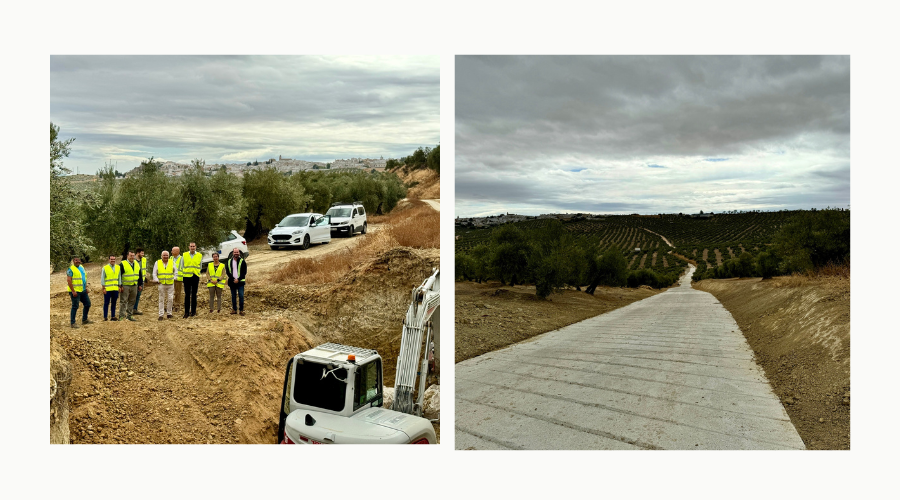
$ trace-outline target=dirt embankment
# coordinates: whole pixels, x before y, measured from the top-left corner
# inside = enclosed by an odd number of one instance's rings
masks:
[[[407,198],[414,199],[440,199],[440,177],[438,172],[430,169],[424,169],[412,170],[405,173],[402,168],[394,171],[398,176],[408,187]]]
[[[421,283],[439,263],[439,251],[397,247],[365,261],[334,282],[323,285],[270,285],[266,277],[286,255],[303,258],[304,252],[251,249],[244,316],[231,315],[228,288],[222,314],[208,314],[208,294],[203,288],[198,295],[198,315],[191,319],[157,320],[157,287],[150,285],[143,293],[137,322],[103,322],[101,291],[92,284],[90,318],[97,322],[74,330],[68,327],[70,300],[65,291],[52,292],[60,276],[51,276],[50,317],[51,342],[56,342],[67,351],[73,374],[69,391],[69,425],[72,443],[272,443],[275,439],[285,364],[293,355],[325,341],[376,348],[385,358],[385,383],[392,386],[402,323],[412,287]]]
[[[850,449],[850,279],[824,278],[779,277],[769,280],[758,279],[704,280],[695,284],[695,288],[712,293],[732,314],[742,330],[769,380],[808,449]]]
[[[459,362],[601,314],[656,294],[661,291],[645,288],[635,289],[598,287],[593,296],[575,290],[565,290],[561,293],[551,295],[547,301],[536,297],[534,286],[501,286],[497,283],[456,282],[455,287],[456,317],[455,321],[456,349],[455,362]]]

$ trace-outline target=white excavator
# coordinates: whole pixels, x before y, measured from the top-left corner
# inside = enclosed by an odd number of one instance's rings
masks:
[[[363,444],[377,443],[400,444],[436,444],[436,435],[432,421],[423,417],[423,405],[426,381],[429,371],[439,370],[439,321],[440,287],[439,268],[412,291],[411,300],[403,325],[400,350],[397,362],[392,409],[384,408],[382,357],[375,350],[332,343],[327,343],[296,355],[287,363],[279,421],[278,442],[282,444]]]

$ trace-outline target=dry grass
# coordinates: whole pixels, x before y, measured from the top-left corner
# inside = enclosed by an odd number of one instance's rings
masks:
[[[423,202],[413,201],[409,207],[386,215],[368,218],[369,222],[382,225],[378,231],[370,231],[355,247],[330,253],[318,258],[299,258],[290,262],[273,276],[273,282],[302,285],[307,284],[321,284],[333,282],[355,267],[375,256],[399,246],[415,248],[439,248],[440,225],[439,213]]]
[[[809,272],[808,275],[813,278],[828,277],[835,277],[847,279],[850,279],[850,265],[849,260],[842,263],[830,263],[814,271]]]
[[[848,261],[843,263],[830,263],[824,266],[814,270],[810,270],[804,273],[795,273],[790,276],[778,278],[774,285],[777,288],[794,288],[806,285],[813,280],[850,280],[850,263]]]

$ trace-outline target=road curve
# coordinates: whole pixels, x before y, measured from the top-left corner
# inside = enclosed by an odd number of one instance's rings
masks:
[[[456,449],[805,449],[804,444],[771,388],[733,317],[711,294],[690,288],[693,265],[675,288],[611,312],[545,334],[528,341],[456,364]]]
[[[430,206],[437,211],[440,211],[440,200],[438,199],[424,199],[420,200],[426,203]]]

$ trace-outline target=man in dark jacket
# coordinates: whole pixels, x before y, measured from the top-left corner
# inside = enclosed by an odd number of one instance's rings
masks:
[[[239,249],[234,247],[233,253],[226,263],[225,269],[228,279],[228,285],[231,291],[232,309],[231,314],[237,314],[244,315],[244,289],[247,270],[246,262],[241,258]],[[239,308],[237,299],[239,294]]]

